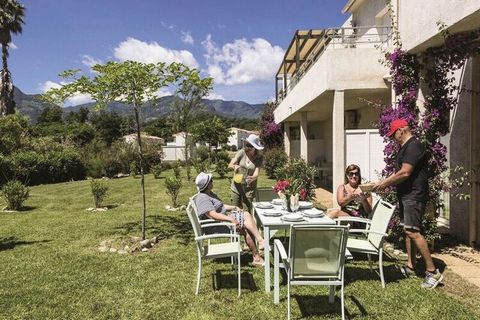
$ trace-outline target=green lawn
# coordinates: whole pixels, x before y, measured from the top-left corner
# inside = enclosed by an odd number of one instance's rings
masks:
[[[286,301],[282,300],[280,305],[273,305],[272,295],[264,292],[263,269],[248,266],[251,256],[245,257],[243,271],[243,289],[241,297],[237,299],[235,276],[229,264],[218,262],[207,262],[202,273],[201,295],[194,295],[197,258],[189,222],[184,211],[170,212],[164,209],[170,202],[164,190],[163,179],[156,180],[149,174],[146,179],[147,205],[147,231],[149,237],[157,235],[162,239],[151,252],[128,255],[98,252],[97,248],[102,240],[120,240],[127,237],[140,235],[140,196],[139,179],[127,178],[106,181],[110,188],[106,203],[112,208],[106,212],[89,212],[84,209],[92,206],[89,182],[84,181],[32,187],[26,210],[21,212],[0,212],[0,319],[282,319],[286,317]],[[452,274],[447,274],[446,285],[430,292],[420,288],[421,279],[401,279],[390,260],[385,263],[387,288],[382,290],[376,274],[370,272],[365,257],[360,255],[346,266],[346,314],[355,319],[480,319],[480,307],[473,291],[469,294],[457,288],[474,290]],[[293,287],[292,311],[294,318],[323,319],[340,318],[339,300],[332,306],[327,303],[327,287]],[[215,189],[224,200],[229,200],[228,179],[214,179]],[[186,183],[181,193],[181,202],[186,203],[189,196],[195,192],[194,183]],[[261,176],[260,186],[271,186],[272,182]],[[281,294],[284,299],[286,291],[283,285]],[[215,277],[217,289],[212,285]]]

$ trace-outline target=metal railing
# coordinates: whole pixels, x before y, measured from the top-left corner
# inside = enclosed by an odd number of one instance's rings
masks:
[[[319,58],[328,47],[332,48],[370,48],[374,46],[390,45],[392,38],[392,28],[389,26],[364,26],[360,27],[356,27],[336,28],[326,29],[324,36],[317,44],[292,76],[288,78],[288,84],[286,88],[286,92],[284,92],[283,88],[277,93],[277,103],[279,104],[298,83]]]

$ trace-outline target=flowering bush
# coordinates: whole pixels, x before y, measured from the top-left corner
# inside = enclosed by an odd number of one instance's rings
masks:
[[[386,166],[382,172],[382,176],[386,177],[394,172],[395,157],[398,150],[398,145],[386,137],[390,122],[396,118],[403,118],[408,121],[413,133],[425,146],[429,155],[429,190],[430,204],[433,208],[435,218],[439,215],[439,209],[443,207],[441,192],[447,189],[447,181],[440,176],[447,170],[446,157],[447,149],[438,139],[449,132],[449,113],[455,106],[457,102],[454,93],[460,89],[454,83],[454,79],[451,75],[452,71],[460,68],[470,56],[480,53],[480,29],[451,35],[445,28],[442,32],[445,42],[443,46],[431,48],[418,57],[410,54],[402,50],[400,44],[392,53],[386,54],[386,63],[391,71],[393,88],[398,99],[394,105],[382,106],[378,104],[380,111],[380,116],[377,127],[387,143],[384,151]],[[423,80],[428,86],[429,90],[424,92],[424,113],[421,115],[416,104],[420,75],[421,71]],[[431,240],[439,237],[436,228],[435,219],[426,219],[423,223],[426,239]],[[388,188],[383,195],[386,200],[395,203],[397,199],[393,188]],[[392,230],[396,229],[393,225]]]
[[[310,166],[302,159],[291,159],[284,165],[276,170],[276,177],[280,180],[274,185],[274,190],[278,193],[289,195],[299,194],[301,200],[311,200],[314,196],[314,189],[317,187],[314,183],[314,177],[316,173],[316,169],[314,167]]]

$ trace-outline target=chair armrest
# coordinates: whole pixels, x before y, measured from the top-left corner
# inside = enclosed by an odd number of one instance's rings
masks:
[[[216,221],[216,222],[205,224],[204,224],[200,226],[202,229],[204,228],[220,226],[234,227],[235,225],[233,223],[229,222],[222,222]]]
[[[339,217],[334,220],[337,222],[358,222],[367,224],[371,224],[371,220],[366,218],[356,217],[349,217],[343,216],[345,217]],[[351,229],[350,232],[352,231]]]
[[[203,235],[195,238],[196,241],[201,240],[213,239],[220,238],[227,238],[240,239],[240,236],[236,234],[231,234],[215,233],[217,234]]]
[[[210,219],[201,219],[203,220],[199,220],[201,226],[202,225],[208,223],[212,223],[218,220]]]
[[[280,255],[280,257],[283,261],[284,263],[288,263],[288,256],[284,247],[282,243],[279,239],[275,239],[274,242],[274,250],[277,249]]]
[[[388,236],[388,234],[386,233],[379,232],[370,230],[360,229],[352,229],[348,231],[350,232],[349,233],[355,232],[367,234],[371,233],[374,234],[380,235],[384,237]]]

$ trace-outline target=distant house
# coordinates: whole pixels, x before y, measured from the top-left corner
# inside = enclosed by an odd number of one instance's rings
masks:
[[[169,142],[163,146],[163,161],[181,161],[185,160],[185,146],[186,136],[185,132],[179,132],[172,135],[174,140],[173,142]],[[194,150],[192,145],[190,153],[192,156]],[[189,134],[188,137],[191,138],[191,134]]]
[[[155,136],[145,135],[142,134],[141,136],[142,140],[143,141],[154,144],[163,145],[164,143],[164,139],[160,137]],[[138,134],[134,133],[132,134],[131,134],[123,136],[123,140],[128,143],[132,143],[137,141],[137,135]]]
[[[251,134],[256,132],[252,131],[249,131],[244,129],[233,127],[229,129],[231,134],[228,140],[227,145],[231,146],[235,146],[238,150],[239,149],[243,147],[243,140],[249,136]]]

